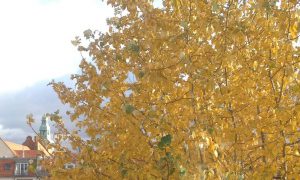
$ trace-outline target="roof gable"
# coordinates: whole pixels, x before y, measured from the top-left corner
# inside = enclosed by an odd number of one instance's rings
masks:
[[[14,142],[4,141],[10,149],[14,151],[19,150],[30,150],[29,147],[19,144],[13,143]]]
[[[15,152],[7,145],[5,141],[3,141],[0,137],[0,157],[12,157],[16,156]]]

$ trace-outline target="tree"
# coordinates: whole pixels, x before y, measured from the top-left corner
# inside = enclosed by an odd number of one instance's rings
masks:
[[[164,0],[161,7],[155,8],[149,0],[134,1],[110,0],[106,2],[115,9],[115,16],[108,20],[109,32],[103,33],[97,31],[85,30],[83,39],[78,37],[72,42],[84,56],[80,64],[81,74],[71,75],[76,84],[72,89],[62,83],[52,82],[51,84],[63,103],[70,105],[73,110],[67,113],[78,130],[68,131],[57,113],[52,116],[61,136],[58,136],[54,145],[57,152],[47,165],[52,177],[57,178],[69,176],[75,178],[89,177],[94,179],[101,178],[118,179],[122,178],[135,179],[177,179],[206,178],[210,179],[291,178],[298,176],[300,172],[299,156],[300,89],[299,82],[299,49],[297,44],[299,29],[299,4],[294,0],[285,1],[247,0],[242,1],[222,0]],[[68,139],[74,149],[79,150],[76,156],[79,166],[72,170],[63,170],[62,165],[71,160],[71,150],[61,145],[60,141]],[[84,132],[84,136],[79,135],[79,130]],[[81,41],[89,42],[86,47]]]

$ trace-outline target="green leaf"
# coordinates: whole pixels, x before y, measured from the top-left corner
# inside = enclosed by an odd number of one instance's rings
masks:
[[[78,46],[78,51],[88,51],[88,48],[86,48],[83,46]]]
[[[135,109],[132,105],[128,104],[126,104],[125,107],[125,111],[127,114],[131,114]]]
[[[180,168],[179,172],[180,176],[184,176],[186,173],[186,169],[184,167],[180,167]]]
[[[218,3],[216,1],[212,1],[212,11],[214,12],[218,11],[219,7]]]
[[[134,42],[129,43],[129,47],[128,45],[129,50],[134,52],[135,53],[139,53],[140,49],[140,48],[137,43],[133,41]]]
[[[122,56],[119,54],[115,54],[114,57],[115,60],[118,61],[122,60]]]
[[[92,37],[93,33],[92,30],[88,29],[83,32],[85,38],[88,39],[91,37]]]
[[[158,143],[158,148],[162,150],[164,149],[164,144],[161,142]]]
[[[140,79],[141,78],[144,77],[145,73],[144,71],[140,71],[138,75]]]
[[[122,169],[121,171],[122,177],[124,177],[128,175],[128,171],[126,169]]]
[[[124,163],[121,163],[119,169],[121,174],[123,178],[128,175],[128,170],[124,167]]]
[[[212,127],[209,127],[208,130],[209,134],[213,134],[214,130]]]
[[[182,21],[181,20],[180,25],[183,29],[187,29],[188,27],[188,22],[186,21]]]
[[[72,45],[74,45],[76,48],[81,42],[81,41],[79,37],[80,36],[76,36],[75,38],[76,39],[71,41]]]
[[[169,135],[169,134],[161,138],[161,142],[162,142],[166,145],[170,145],[171,143],[172,138],[171,135]]]
[[[169,159],[173,158],[171,153],[169,152],[167,152],[166,155],[167,158]]]
[[[172,138],[171,135],[167,135],[162,137],[160,142],[158,144],[159,149],[164,149],[165,147],[170,145],[171,143]]]

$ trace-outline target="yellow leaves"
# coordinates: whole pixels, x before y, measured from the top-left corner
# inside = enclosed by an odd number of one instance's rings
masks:
[[[297,130],[298,126],[297,119],[292,119],[291,122],[292,120],[291,124],[292,126],[292,130],[295,131]]]
[[[299,26],[298,28],[299,24],[300,23],[296,22],[292,25],[291,26],[289,30],[290,32],[290,38],[294,40],[298,37],[298,35],[299,31],[298,33]]]
[[[299,150],[295,150],[295,155],[300,157],[300,155]]]
[[[289,1],[295,5],[297,5],[297,3],[300,3],[296,0],[291,0]]]
[[[28,114],[30,115],[27,115],[26,120],[27,118],[27,123],[30,127],[35,121],[32,114]]]
[[[127,8],[132,13],[121,17],[116,17],[117,23],[110,22],[111,33],[103,34],[97,39],[89,29],[83,33],[92,44],[88,47],[96,47],[96,50],[86,49],[92,58],[83,61],[80,65],[82,72],[74,77],[76,87],[70,88],[58,83],[51,84],[64,103],[70,104],[75,112],[69,114],[74,123],[91,139],[87,146],[84,139],[75,134],[70,135],[77,141],[70,143],[76,148],[82,149],[78,154],[82,157],[86,157],[85,162],[92,165],[85,171],[97,172],[97,167],[101,167],[101,172],[114,179],[126,178],[138,179],[139,174],[146,174],[155,179],[177,179],[181,177],[180,172],[186,171],[185,179],[192,179],[202,173],[213,179],[231,174],[230,178],[242,177],[248,179],[270,177],[280,168],[284,159],[282,149],[287,140],[293,142],[297,141],[299,124],[299,92],[297,88],[299,66],[296,62],[298,51],[287,38],[287,20],[292,21],[288,31],[291,39],[298,35],[297,15],[295,9],[287,9],[288,5],[284,1],[279,14],[273,4],[260,0],[258,9],[256,3],[247,1],[242,4],[234,1],[228,6],[227,1],[215,1],[203,2],[191,0],[189,4],[182,0],[165,0],[161,8],[147,11],[148,1],[137,1],[111,0],[107,2],[120,11]],[[137,76],[134,83],[126,82],[127,72],[132,72]],[[104,108],[98,107],[104,97],[110,99],[108,106]],[[287,162],[289,171],[296,160],[290,156]],[[77,46],[86,38],[77,37],[72,43]],[[288,153],[295,155],[299,153],[293,149],[287,149]],[[133,92],[129,97],[123,93],[129,89]],[[78,173],[74,171],[74,176],[82,177]],[[287,18],[287,10],[291,16]]]
[[[183,4],[182,0],[171,0],[172,4],[173,5],[175,10],[177,11],[175,12],[181,13],[181,10],[180,9]]]
[[[218,151],[215,149],[213,152],[216,158],[218,158]]]
[[[193,131],[191,137],[192,135],[193,140],[194,139],[196,138],[196,134],[195,131]]]
[[[258,62],[256,61],[254,61],[253,64],[253,69],[256,70],[258,66]]]
[[[279,51],[278,47],[278,43],[276,38],[274,38],[273,42],[274,40],[274,42],[271,49],[272,55],[276,57],[278,56],[278,51]]]

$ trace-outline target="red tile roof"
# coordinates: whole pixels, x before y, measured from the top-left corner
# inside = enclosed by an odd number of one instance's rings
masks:
[[[35,137],[35,141],[31,142],[32,141],[32,137],[28,136],[27,139],[27,144],[25,140],[24,145],[18,144],[11,142],[7,141],[3,141],[0,137],[0,140],[4,142],[4,143],[11,151],[15,156],[19,157],[23,157],[23,151],[25,152],[24,156],[29,158],[36,157],[38,156],[36,155],[44,155],[49,156],[51,155],[46,148],[41,142],[37,136]],[[28,141],[30,145],[34,145],[36,147],[31,147],[32,148],[34,148],[35,149],[31,149],[27,145]]]
[[[37,150],[23,150],[25,151],[21,150],[15,150],[16,153],[18,157],[23,158],[35,158],[39,155],[42,153]]]

